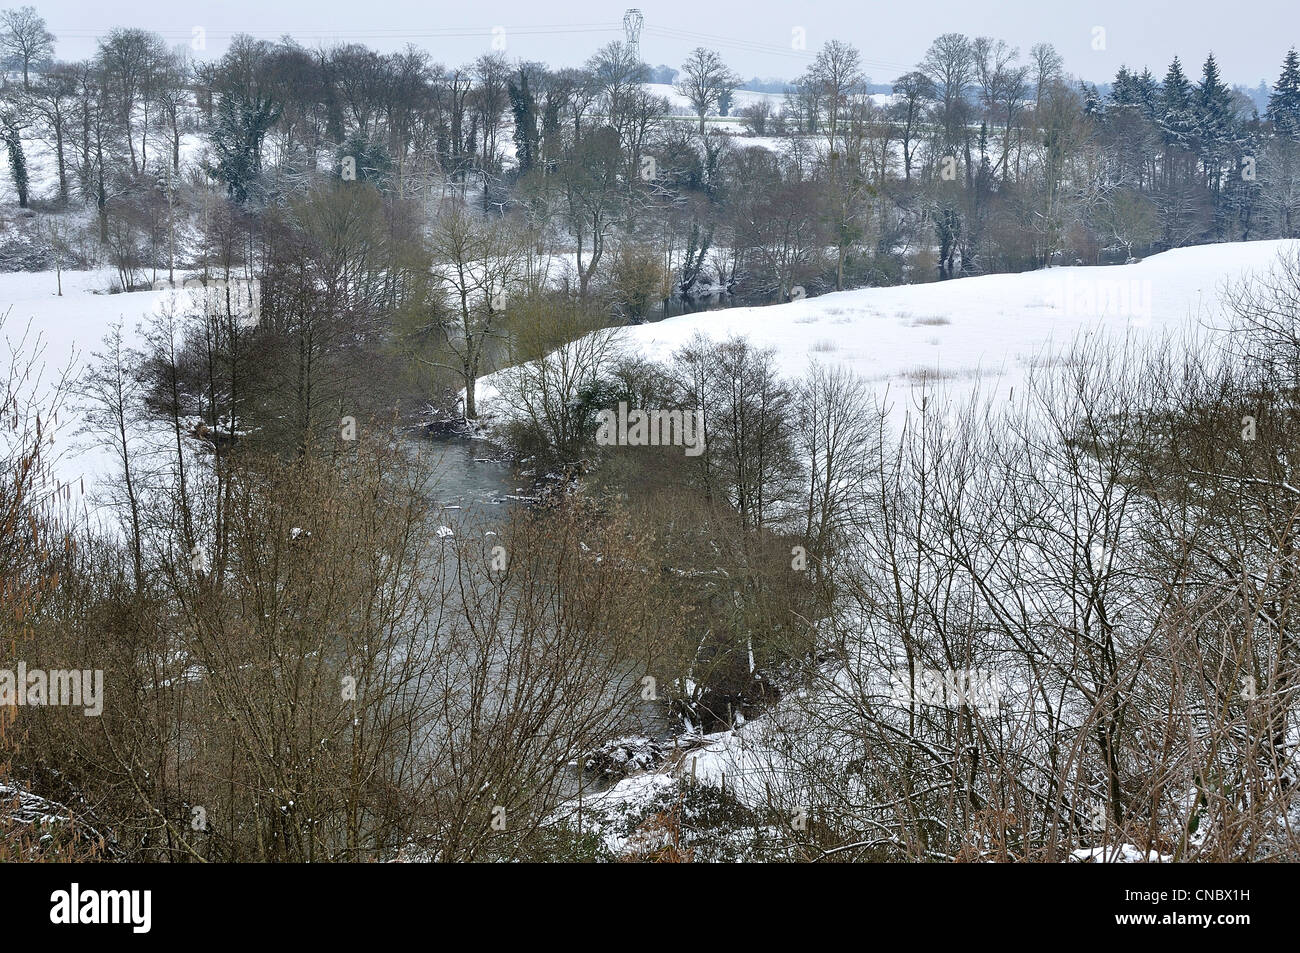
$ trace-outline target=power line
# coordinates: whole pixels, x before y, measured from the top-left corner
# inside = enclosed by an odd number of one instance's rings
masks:
[[[544,35],[573,33],[622,32],[622,25],[617,23],[593,23],[589,24],[548,25],[437,28],[425,30],[392,30],[370,29],[360,32],[345,30],[264,30],[204,31],[207,38],[230,39],[237,35],[247,35],[262,39],[276,39],[287,34],[296,38],[328,38],[345,36],[350,39],[379,39],[489,37],[497,35],[494,31],[504,29],[508,35]],[[55,30],[57,38],[82,39],[100,39],[108,35],[104,30]],[[165,31],[153,31],[165,39],[191,39],[194,33]]]
[[[698,32],[669,27],[648,26],[648,31],[663,38],[696,42],[706,41],[713,45],[733,48],[748,52],[767,54],[792,56],[807,59],[814,58],[815,52],[756,41],[736,39]],[[861,61],[865,66],[890,70],[906,71],[914,68],[915,64],[903,64],[863,57]]]
[[[622,23],[609,21],[566,24],[539,24],[519,26],[444,27],[415,30],[367,28],[363,31],[310,29],[205,31],[202,35],[208,40],[227,41],[239,35],[272,41],[288,35],[300,40],[410,40],[488,38],[496,37],[503,28],[507,36],[538,36],[605,33],[622,33],[638,46],[642,30],[661,39],[727,48],[755,54],[785,56],[809,61],[816,55],[813,51],[778,44],[722,36],[673,27],[644,24],[639,10],[629,10]],[[54,29],[59,38],[102,40],[108,31],[80,29]],[[865,67],[904,72],[913,68],[915,64],[900,64],[882,60],[862,58]],[[194,32],[168,31],[155,31],[166,41],[188,41],[194,38]]]
[[[647,31],[662,38],[698,43],[707,42],[711,45],[738,49],[757,53],[793,56],[808,59],[815,55],[811,52],[753,41],[735,40],[671,28],[650,26]]]

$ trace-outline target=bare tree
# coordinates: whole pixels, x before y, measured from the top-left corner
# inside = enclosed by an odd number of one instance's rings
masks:
[[[905,182],[910,182],[918,141],[923,138],[924,121],[930,104],[936,96],[936,88],[932,79],[923,72],[916,70],[905,74],[894,82],[894,91],[899,98],[892,108],[900,127],[900,142],[903,157]]]
[[[0,13],[0,51],[21,64],[24,90],[30,89],[30,72],[32,68],[42,66],[52,58],[55,38],[47,29],[44,20],[31,5],[14,9],[8,9]]]
[[[39,79],[33,91],[32,100],[33,109],[39,118],[42,131],[51,141],[54,147],[58,178],[58,196],[61,204],[67,205],[70,195],[67,155],[68,142],[74,141],[79,80],[76,67],[62,64],[55,66]]]
[[[711,110],[717,109],[723,95],[730,92],[740,85],[741,79],[725,66],[717,52],[701,47],[696,47],[682,66],[681,76],[675,85],[677,92],[686,98],[699,120],[699,133],[703,133],[705,129],[705,118]]]
[[[119,128],[127,143],[133,172],[139,172],[147,163],[147,141],[150,125],[150,110],[157,84],[157,72],[168,56],[165,43],[158,34],[138,28],[118,28],[100,41],[96,58]],[[135,143],[136,113],[140,116],[140,148],[137,154]]]
[[[465,391],[464,415],[468,420],[477,417],[476,382],[490,356],[490,347],[503,337],[507,307],[522,265],[523,250],[514,224],[497,218],[480,219],[462,203],[453,199],[444,205],[435,223],[429,248],[441,283],[442,301],[433,306],[449,358],[421,358],[425,363],[453,370],[460,374]]]
[[[865,90],[866,78],[861,69],[861,54],[854,46],[842,40],[832,40],[824,45],[805,74],[804,84],[814,85],[821,90],[820,101],[825,112],[825,127],[832,170],[836,167],[836,151],[839,147],[841,118],[848,108],[850,98],[862,94]]]
[[[1031,48],[1030,54],[1035,90],[1035,104],[1041,101],[1045,93],[1061,76],[1064,60],[1051,43],[1036,43]]]

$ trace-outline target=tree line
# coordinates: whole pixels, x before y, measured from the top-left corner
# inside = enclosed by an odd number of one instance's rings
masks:
[[[285,206],[331,177],[371,184],[389,204],[416,201],[426,209],[454,194],[529,230],[532,243],[569,257],[562,280],[584,299],[599,291],[617,316],[638,321],[665,300],[728,291],[757,300],[785,300],[795,293],[1041,267],[1050,263],[1115,261],[1191,243],[1296,235],[1300,66],[1290,50],[1262,116],[1242,89],[1228,88],[1211,53],[1194,82],[1176,58],[1159,82],[1150,70],[1121,68],[1106,94],[1066,75],[1051,44],[1035,44],[1027,58],[1000,39],[946,34],[935,40],[916,68],[895,79],[891,96],[872,95],[858,49],[842,39],[827,43],[781,99],[767,95],[735,112],[762,146],[708,119],[733,97],[740,81],[715,51],[698,47],[683,62],[674,86],[697,117],[693,128],[645,86],[653,72],[619,41],[604,46],[579,67],[553,68],[491,52],[461,66],[445,67],[414,46],[386,55],[354,43],[310,50],[289,38],[274,43],[238,35],[220,60],[200,60],[143,28],[115,28],[87,61],[55,62],[53,39],[33,9],[8,11],[0,40],[13,68],[0,99],[0,121],[20,206],[31,202],[27,153],[34,138],[49,144],[57,174],[56,207],[80,202],[97,210],[97,247],[50,240],[60,256],[82,261],[104,253],[135,268],[172,268],[195,204],[223,201],[254,215]],[[182,162],[192,136],[196,163]]]

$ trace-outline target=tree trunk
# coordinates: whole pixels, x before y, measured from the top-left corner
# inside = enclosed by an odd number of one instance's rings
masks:
[[[465,383],[465,395],[464,416],[466,420],[477,419],[476,392],[476,374],[467,362],[462,372]]]
[[[59,181],[59,196],[61,205],[66,206],[69,201],[69,190],[67,178],[63,128],[61,122],[56,122],[55,127],[57,164]]]

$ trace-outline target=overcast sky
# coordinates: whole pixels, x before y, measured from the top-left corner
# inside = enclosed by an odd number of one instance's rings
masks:
[[[745,76],[794,78],[824,41],[837,37],[859,47],[872,80],[886,83],[915,64],[935,35],[950,31],[1003,38],[1026,54],[1034,42],[1051,41],[1064,56],[1067,70],[1090,81],[1107,81],[1121,64],[1149,66],[1159,76],[1176,53],[1194,75],[1210,49],[1214,51],[1227,81],[1253,86],[1261,79],[1274,82],[1287,47],[1300,44],[1300,1],[1282,0],[1159,2],[1155,0],[1100,0],[1066,4],[1059,0],[893,0],[811,0],[796,3],[773,0],[634,0],[645,18],[640,42],[645,61],[677,67],[690,49],[701,44],[719,50],[729,65]],[[85,0],[38,0],[34,4],[58,39],[57,55],[67,60],[93,53],[95,39],[116,26],[143,27],[163,34],[170,43],[197,44],[195,30],[203,30],[200,57],[219,55],[236,31],[274,40],[287,32],[308,46],[354,40],[386,51],[412,43],[429,50],[438,61],[457,65],[502,44],[508,56],[576,66],[601,44],[622,36],[623,5],[589,0],[540,3],[535,0],[485,0],[456,4],[411,0],[229,0],[178,4],[171,0],[123,0],[117,3],[90,3]],[[795,48],[802,29],[805,49]]]

